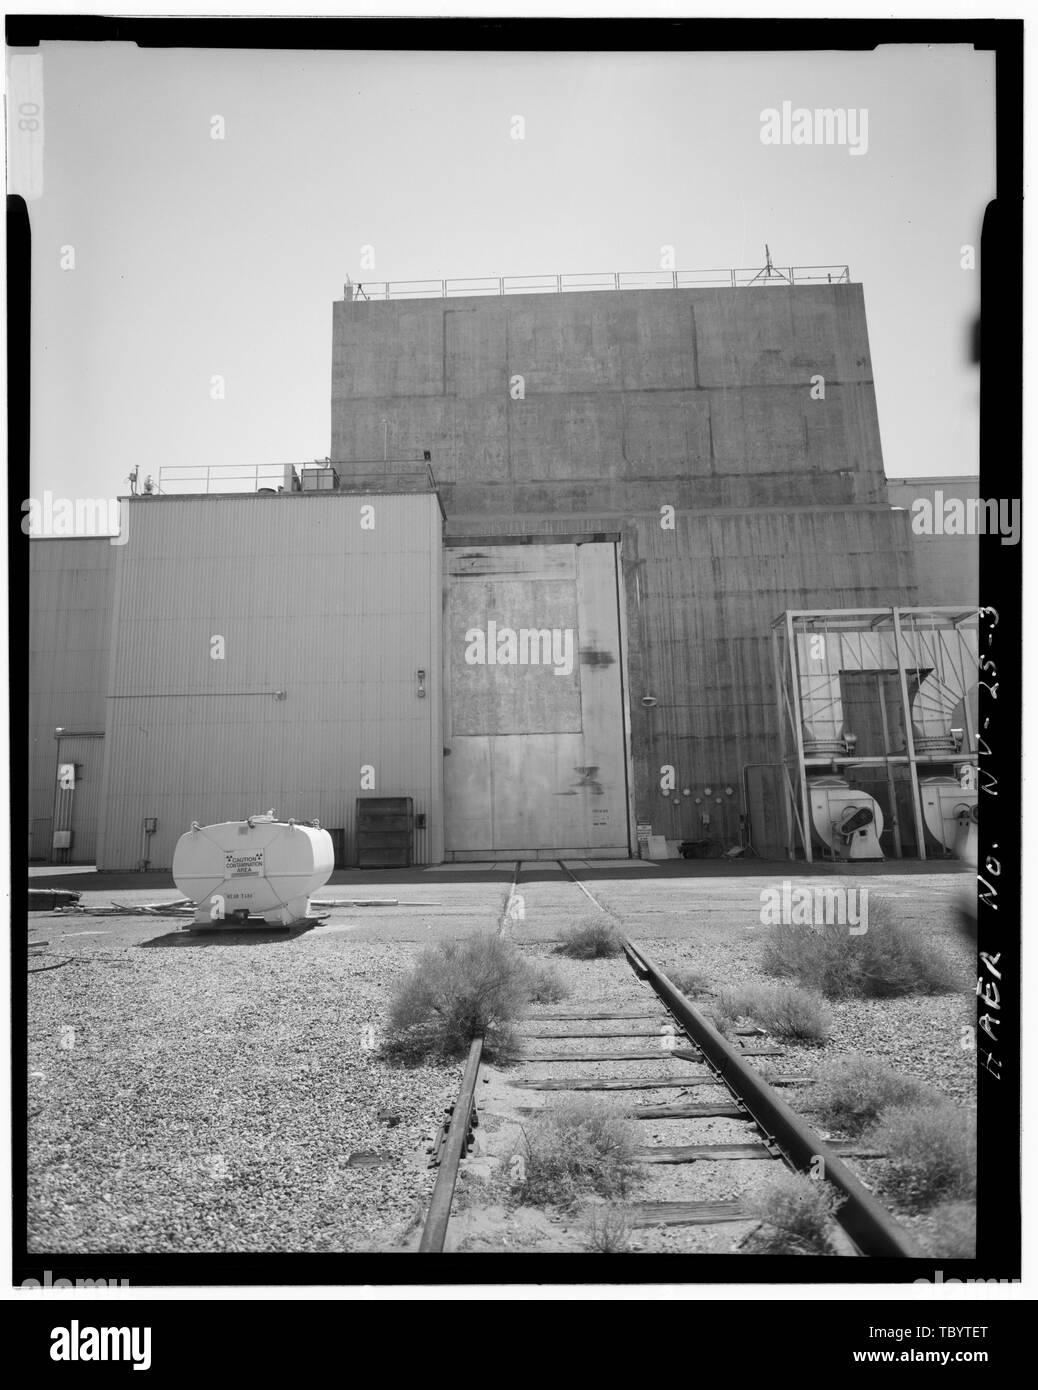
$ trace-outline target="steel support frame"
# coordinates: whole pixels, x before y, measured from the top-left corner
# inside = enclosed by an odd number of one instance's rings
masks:
[[[916,753],[905,656],[906,642],[903,615],[917,610],[894,607],[866,609],[787,610],[771,625],[781,760],[786,770],[783,801],[785,814],[787,858],[795,859],[798,828],[806,862],[813,862],[807,762],[804,751],[800,672],[796,641],[797,619],[871,619],[870,630],[889,624],[893,636],[902,714],[906,735],[906,751],[904,755],[886,753],[883,757],[854,757],[813,760],[811,766],[846,765],[907,765],[918,857],[924,861],[928,858],[918,770],[921,764],[946,763],[950,761],[976,763],[978,758],[967,686],[963,693],[964,717],[967,748],[953,759]],[[964,612],[960,606],[922,610],[943,618],[962,643]],[[892,805],[892,816],[897,817],[896,804]],[[795,777],[790,766],[795,757]],[[787,649],[782,652],[783,638]]]
[[[909,761],[911,789],[918,855],[921,860],[927,859],[924,824],[911,715],[911,704],[908,692],[907,677],[904,655],[904,636],[900,618],[900,609],[892,606],[891,611],[895,645],[895,653],[901,692],[906,742],[906,750]]]

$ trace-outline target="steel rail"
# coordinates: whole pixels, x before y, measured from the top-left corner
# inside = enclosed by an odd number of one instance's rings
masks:
[[[765,1134],[798,1170],[805,1171],[821,1158],[824,1176],[845,1199],[834,1217],[863,1255],[878,1257],[923,1258],[923,1252],[909,1235],[857,1179],[847,1166],[735,1050],[642,950],[625,938],[624,951],[635,973],[646,980],[703,1053],[704,1057],[741,1101]]]
[[[452,1111],[443,1144],[436,1180],[419,1247],[419,1253],[442,1253],[461,1159],[465,1156],[471,1116],[473,1112],[475,1088],[482,1057],[484,1039],[481,1035],[472,1041],[457,1101]],[[497,925],[497,935],[504,935],[509,919],[509,914],[521,872],[522,860],[517,860]]]
[[[442,1253],[445,1239],[460,1162],[466,1151],[476,1083],[483,1049],[483,1037],[476,1037],[471,1044],[458,1098],[453,1110],[447,1131],[442,1155],[419,1247],[419,1253]]]

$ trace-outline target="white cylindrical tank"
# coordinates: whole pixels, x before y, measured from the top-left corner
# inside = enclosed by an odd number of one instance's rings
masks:
[[[174,853],[172,871],[176,887],[197,904],[195,924],[234,926],[236,915],[247,913],[254,918],[272,914],[276,925],[287,926],[306,917],[309,907],[309,894],[326,883],[334,868],[334,851],[330,833],[316,826],[277,821],[268,816],[201,827],[196,825],[179,839]]]

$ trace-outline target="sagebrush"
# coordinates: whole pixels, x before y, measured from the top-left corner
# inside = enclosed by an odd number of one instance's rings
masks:
[[[965,988],[966,978],[929,938],[889,917],[874,905],[865,932],[853,936],[846,926],[834,924],[817,927],[781,923],[767,929],[760,964],[770,974],[782,978],[789,977],[831,999],[851,997],[890,998],[909,995],[949,993]]]
[[[888,1108],[869,1134],[869,1142],[887,1154],[887,1167],[881,1183],[885,1191],[904,1205],[917,1209],[926,1209],[944,1200],[959,1200],[972,1197],[976,1189],[976,1123],[974,1114],[945,1101],[920,1107],[913,1105]]]
[[[783,1169],[770,1178],[764,1188],[746,1202],[751,1217],[763,1224],[742,1243],[743,1250],[756,1254],[773,1255],[830,1255],[835,1253],[831,1238],[833,1218],[843,1201],[829,1183]]]
[[[607,922],[593,922],[569,928],[564,934],[562,941],[557,949],[560,954],[577,959],[591,959],[616,956],[622,953],[622,939],[617,929]]]
[[[622,1203],[591,1204],[587,1209],[583,1221],[585,1249],[597,1253],[617,1253],[627,1250],[630,1241],[631,1227],[627,1209]]]
[[[423,951],[409,974],[398,983],[392,995],[384,1053],[391,1059],[407,1062],[456,1059],[465,1054],[475,1036],[484,1036],[484,1053],[488,1058],[511,1055],[519,1046],[515,1026],[528,1007],[528,965],[516,947],[500,937],[479,935],[459,940],[444,941]]]
[[[571,1208],[583,1194],[594,1193],[609,1200],[626,1197],[637,1177],[639,1137],[636,1127],[605,1101],[595,1098],[580,1098],[550,1106],[526,1128],[515,1153],[522,1159],[521,1180],[517,1186],[517,1200],[528,1205]]]
[[[730,1024],[741,1018],[747,1018],[760,1025],[776,1037],[792,1041],[823,1042],[830,1036],[832,1027],[831,1018],[821,999],[816,995],[792,987],[752,984],[724,991],[718,997],[717,1016],[725,1026],[720,1030],[728,1033]]]
[[[854,1055],[835,1057],[821,1064],[815,1074],[815,1081],[802,1101],[829,1126],[855,1138],[876,1121],[887,1108],[937,1102],[942,1098],[921,1082],[898,1073],[884,1064],[866,1056]]]
[[[680,964],[668,967],[665,972],[671,981],[680,992],[690,998],[714,992],[711,983],[704,975],[692,968]]]
[[[558,971],[549,964],[539,961],[534,961],[527,964],[528,981],[527,986],[527,993],[530,1001],[540,1003],[555,1003],[569,996],[569,990]]]

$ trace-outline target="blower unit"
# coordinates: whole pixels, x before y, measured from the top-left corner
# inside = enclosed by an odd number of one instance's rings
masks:
[[[808,788],[813,825],[816,836],[842,860],[880,860],[884,858],[880,843],[884,825],[882,808],[868,793],[852,787],[840,776],[811,779]]]
[[[253,816],[244,821],[222,823],[203,827],[193,822],[191,830],[179,838],[173,857],[172,876],[178,889],[197,903],[194,925],[215,928],[235,928],[251,917],[266,919],[255,924],[286,928],[307,918],[310,893],[327,883],[334,867],[334,850],[330,834],[318,826],[276,820],[273,811],[264,816]]]
[[[951,776],[935,776],[920,780],[919,786],[925,825],[930,835],[947,852],[952,853],[968,862],[976,862],[977,850],[978,792],[964,789],[959,780]]]

